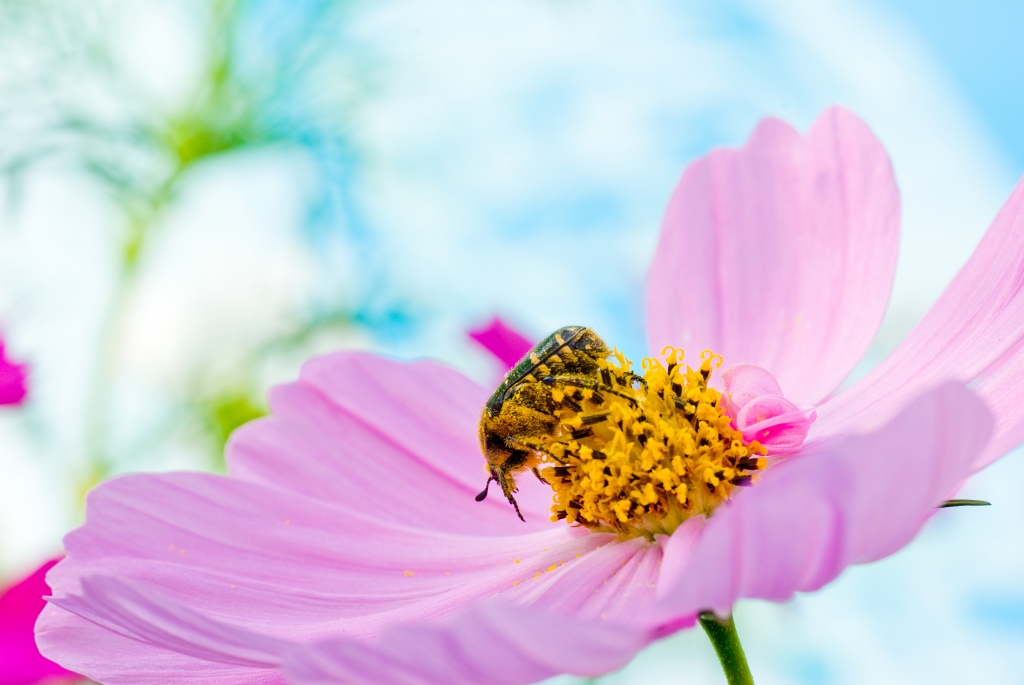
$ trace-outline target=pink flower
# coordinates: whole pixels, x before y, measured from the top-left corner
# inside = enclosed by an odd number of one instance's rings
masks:
[[[47,562],[25,579],[5,589],[0,595],[0,685],[31,685],[47,679],[60,680],[79,679],[76,675],[40,655],[34,640],[34,625],[45,604],[43,597],[51,592],[45,581],[45,574],[58,560],[52,560]]]
[[[6,357],[4,340],[0,339],[0,405],[17,405],[23,402],[27,393],[27,365],[15,363]]]
[[[845,391],[835,391],[867,348],[884,313],[896,263],[899,200],[889,160],[866,126],[845,109],[826,111],[804,137],[779,120],[764,120],[741,150],[717,150],[687,168],[670,203],[649,281],[648,324],[652,347],[710,348],[725,358],[723,387],[735,430],[762,433],[780,456],[751,487],[740,488],[708,517],[690,516],[669,535],[623,537],[550,520],[550,489],[526,475],[517,496],[526,524],[499,497],[473,502],[484,476],[477,440],[478,413],[490,393],[449,368],[430,362],[400,363],[366,354],[344,353],[310,361],[296,382],[271,391],[272,416],[240,428],[228,446],[229,477],[190,473],[124,476],[102,484],[89,497],[87,523],[64,540],[68,556],[48,575],[55,592],[36,629],[42,653],[101,682],[301,683],[529,683],[559,673],[598,674],[621,666],[651,640],[693,624],[699,610],[729,611],[738,598],[783,599],[822,587],[849,565],[877,560],[904,546],[962,481],[1024,438],[1024,287],[1024,183],[1020,183],[973,257],[927,316],[883,365]]]
[[[469,332],[468,336],[493,355],[501,363],[504,372],[510,369],[534,346],[530,341],[499,318],[495,317],[487,325]]]

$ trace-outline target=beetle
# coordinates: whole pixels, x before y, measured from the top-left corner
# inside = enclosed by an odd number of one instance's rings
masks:
[[[590,389],[589,402],[599,407],[603,400],[599,390],[633,399],[611,387],[613,382],[606,364],[600,363],[612,353],[604,342],[589,326],[565,326],[550,334],[529,352],[511,369],[484,405],[479,428],[480,445],[490,472],[484,490],[475,497],[477,501],[485,500],[491,481],[496,482],[521,519],[524,520],[514,496],[516,491],[515,474],[529,468],[542,480],[536,467],[545,453],[545,438],[550,437],[558,424],[556,412],[560,407],[568,406],[578,412],[582,409],[572,397],[563,396],[557,403],[552,393],[555,388]],[[620,375],[629,382],[636,380],[646,385],[642,378],[629,372]]]

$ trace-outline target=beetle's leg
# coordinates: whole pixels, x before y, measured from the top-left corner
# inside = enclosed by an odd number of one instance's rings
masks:
[[[649,389],[646,379],[639,375],[631,371],[627,371],[624,375],[627,380],[632,384],[634,382],[639,382],[644,388],[646,393]]]
[[[525,519],[522,514],[513,493],[516,491],[515,482],[511,475],[511,470],[504,469],[504,465],[494,472],[494,479],[502,489],[503,493],[506,497],[510,504],[512,504],[519,518],[525,522]],[[524,463],[528,455],[520,450],[516,450],[510,459],[516,458],[518,452],[523,454],[522,458]]]
[[[525,518],[523,516],[521,512],[517,502],[513,496],[510,493],[507,497],[508,501],[512,504],[517,514],[521,521],[525,522]]]
[[[560,384],[613,394],[626,400],[635,407],[638,404],[636,399],[628,395],[613,388],[609,385],[592,378],[578,376],[563,375],[547,376],[540,381],[547,385],[552,386]],[[640,381],[644,384],[646,390],[646,381],[640,377]]]
[[[546,446],[528,436],[518,436],[514,435],[506,438],[506,443],[510,449],[519,450],[524,447],[530,450],[541,453],[560,463],[565,464],[566,462],[552,454],[547,450]]]

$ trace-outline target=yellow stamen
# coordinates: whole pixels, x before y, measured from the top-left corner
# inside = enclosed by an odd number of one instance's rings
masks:
[[[713,369],[722,359],[706,350],[697,371],[682,363],[683,351],[668,347],[663,351],[664,363],[656,358],[643,359],[643,382],[631,371],[632,363],[617,351],[599,363],[611,385],[597,388],[580,402],[583,412],[561,409],[556,429],[547,437],[542,476],[554,489],[553,519],[632,537],[669,533],[690,516],[709,513],[732,494],[737,486],[751,483],[753,473],[766,467],[765,448],[756,441],[746,443],[723,410],[719,391],[707,386]]]

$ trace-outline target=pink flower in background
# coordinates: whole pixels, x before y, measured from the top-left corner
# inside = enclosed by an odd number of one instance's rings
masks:
[[[27,365],[15,363],[7,358],[4,341],[0,337],[0,405],[16,405],[23,402],[27,394]]]
[[[510,369],[533,347],[533,343],[521,334],[510,327],[499,318],[495,317],[485,326],[469,332],[469,337],[475,341],[494,356],[502,365],[505,371]]]
[[[59,560],[52,560],[47,562],[25,579],[5,589],[0,596],[0,685],[31,685],[48,679],[59,680],[79,679],[77,675],[40,655],[35,643],[34,627],[37,619],[45,604],[43,597],[51,592],[45,581],[45,574]]]
[[[489,390],[436,362],[400,363],[362,353],[341,353],[307,362],[297,381],[270,392],[271,416],[240,428],[228,445],[229,476],[183,473],[123,476],[99,486],[89,497],[87,523],[64,539],[68,557],[48,574],[55,595],[39,620],[37,638],[44,655],[106,683],[439,683],[520,684],[563,673],[600,674],[619,667],[652,640],[691,625],[701,610],[728,612],[739,598],[783,599],[822,587],[849,565],[877,560],[904,546],[965,479],[1024,438],[1024,289],[1024,182],[1019,184],[974,255],[927,316],[884,364],[845,391],[835,391],[869,346],[886,307],[897,258],[899,199],[889,160],[866,126],[845,109],[824,112],[804,137],[779,120],[763,120],[743,149],[718,149],[687,168],[670,202],[649,280],[647,329],[653,348],[713,349],[724,357],[723,390],[736,428],[765,438],[771,454],[787,455],[707,517],[690,517],[670,535],[628,538],[549,521],[551,490],[527,477],[518,496],[525,525],[499,497],[473,502],[484,476],[476,426]]]
[[[35,643],[34,626],[39,615],[46,603],[43,598],[50,590],[45,581],[45,574],[58,560],[47,562],[25,579],[5,589],[0,594],[0,685],[29,685],[51,678],[77,678],[76,674],[41,656]],[[27,365],[14,363],[6,357],[4,341],[0,338],[0,405],[17,405],[23,402],[27,394]]]

